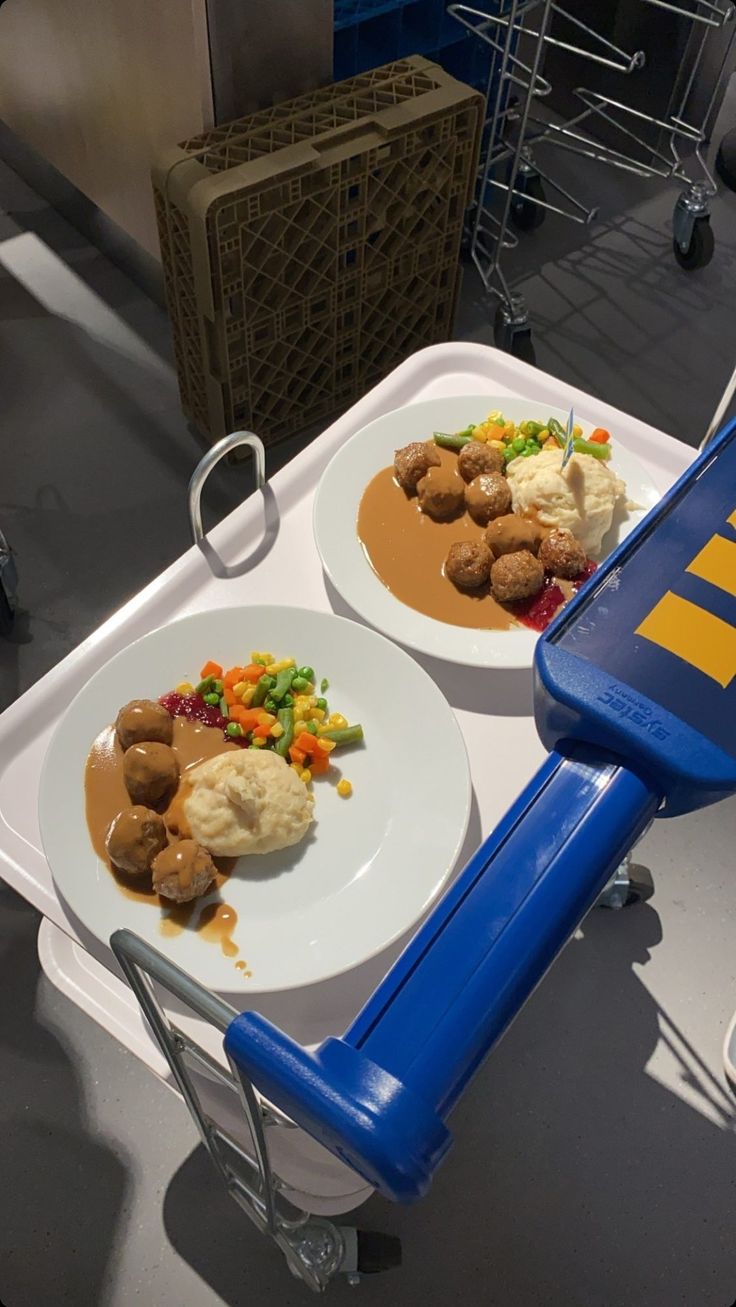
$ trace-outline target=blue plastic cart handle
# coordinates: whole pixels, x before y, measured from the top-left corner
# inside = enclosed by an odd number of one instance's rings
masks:
[[[444,1120],[476,1069],[509,1024],[656,811],[660,798],[629,770],[581,751],[574,759],[551,756],[491,837],[483,844],[341,1040],[331,1038],[310,1053],[256,1013],[244,1013],[232,1022],[226,1037],[226,1050],[265,1096],[391,1200],[410,1201],[422,1195],[451,1140]]]
[[[226,1035],[227,1052],[264,1095],[392,1200],[408,1201],[422,1195],[451,1141],[445,1120],[466,1085],[663,802],[673,814],[702,806],[736,790],[736,425],[732,423],[583,589],[536,647],[536,722],[551,756],[435,909],[343,1037],[329,1039],[311,1053],[253,1012],[236,1017]],[[686,614],[681,625],[666,616],[673,611]]]

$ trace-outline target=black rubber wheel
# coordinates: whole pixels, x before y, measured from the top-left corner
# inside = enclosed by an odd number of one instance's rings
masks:
[[[14,619],[14,614],[6,595],[3,587],[0,583],[0,635],[5,636],[10,635],[13,627]]]
[[[536,355],[530,328],[524,330],[515,332],[512,338],[510,349],[508,351],[512,356],[533,366],[536,366]]]
[[[541,178],[533,173],[524,183],[524,196],[514,196],[512,200],[510,215],[515,227],[522,231],[531,231],[542,227],[548,212],[533,200],[545,201],[544,187]],[[517,187],[519,183],[517,178]]]
[[[400,1238],[385,1233],[357,1230],[358,1247],[357,1270],[360,1274],[374,1274],[400,1267],[402,1263],[402,1248]]]
[[[677,241],[673,237],[673,249],[676,260],[681,268],[688,271],[692,271],[706,267],[712,260],[715,248],[715,242],[709,216],[696,218],[689,246],[683,251]]]
[[[722,139],[716,156],[716,170],[720,178],[729,189],[736,192],[736,128],[732,128]]]

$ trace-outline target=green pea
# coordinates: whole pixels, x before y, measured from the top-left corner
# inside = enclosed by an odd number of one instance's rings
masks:
[[[271,713],[277,713],[279,705],[276,702],[269,694],[265,700],[263,705],[265,710]]]
[[[306,731],[313,735],[317,735],[317,725],[314,721],[310,721],[305,724]]]
[[[195,693],[196,693],[202,696],[210,692],[214,683],[214,676],[208,676],[198,683],[195,688]]]
[[[308,666],[304,666],[298,669],[298,676],[303,678],[309,682],[313,682],[315,678],[314,669]]]
[[[213,680],[212,691],[221,696],[223,695],[224,687],[223,680],[216,678]]]
[[[524,437],[520,436],[516,436],[511,443],[511,449],[520,454],[524,451],[526,444]]]
[[[326,712],[328,707],[326,698],[322,697],[318,697],[316,701],[316,707]]]
[[[241,725],[231,720],[227,725],[226,730],[227,734],[232,737],[239,737],[243,735],[243,730]]]
[[[526,448],[521,452],[521,457],[527,458],[532,456],[533,452],[530,448]]]
[[[294,678],[292,682],[292,689],[297,693],[304,693],[307,689],[310,683],[310,679],[300,674]]]
[[[219,706],[220,698],[219,694],[212,692],[214,693],[208,693],[203,696],[205,703],[211,706]]]

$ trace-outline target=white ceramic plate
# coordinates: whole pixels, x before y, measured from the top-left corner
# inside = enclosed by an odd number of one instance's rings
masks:
[[[201,612],[154,631],[120,652],[84,686],[60,723],[49,746],[41,778],[39,812],[43,845],[57,889],[85,927],[106,944],[114,930],[126,925],[205,984],[220,992],[283,990],[324,980],[359,964],[411,928],[442,890],[460,851],[469,819],[471,788],[466,750],[454,714],[434,683],[412,658],[370,629],[329,614],[271,606]],[[191,928],[171,939],[161,936],[159,907],[127,898],[92,849],[85,819],[83,780],[86,757],[95,737],[130,698],[159,696],[185,678],[194,679],[207,658],[235,664],[253,649],[267,649],[277,656],[292,655],[315,668],[318,678],[328,677],[330,708],[365,726],[365,745],[343,752],[340,770],[355,785],[352,797],[342,800],[327,777],[314,783],[316,822],[313,835],[292,849],[265,856],[240,859],[221,895],[239,914],[234,939],[253,977],[245,977],[215,943],[208,943]],[[422,722],[431,723],[432,750],[422,744]]]
[[[474,630],[444,623],[418,612],[396,599],[377,577],[366,558],[356,530],[359,503],[366,485],[379,470],[393,462],[394,451],[412,441],[430,439],[434,430],[454,432],[482,419],[498,408],[512,421],[558,419],[565,428],[569,413],[536,402],[504,396],[484,395],[440,398],[409,406],[385,415],[360,430],[335,455],[324,472],[316,494],[313,519],[315,539],[325,573],[347,604],[371,625],[409,648],[455,663],[473,666],[507,668],[531,666],[537,635],[530,630]],[[615,440],[616,432],[612,432],[613,455],[610,466],[627,484],[629,499],[643,508],[621,514],[605,538],[601,557],[605,557],[659,499],[657,488],[637,459]],[[585,436],[593,429],[590,424],[582,423]]]

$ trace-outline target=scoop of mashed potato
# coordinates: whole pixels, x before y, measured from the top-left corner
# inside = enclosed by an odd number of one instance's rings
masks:
[[[611,525],[616,504],[626,493],[626,486],[602,461],[588,454],[573,454],[563,473],[562,466],[563,450],[545,450],[531,457],[513,459],[508,466],[508,481],[512,495],[512,505],[515,512],[534,518],[545,527],[569,529],[589,555],[598,555],[603,538]]]
[[[274,752],[245,749],[239,752],[229,751],[201,763],[187,772],[186,779],[193,787],[184,801],[185,814],[194,840],[215,855],[235,857],[275,851],[295,844],[304,837],[312,820],[312,804],[305,785],[285,761]]]

